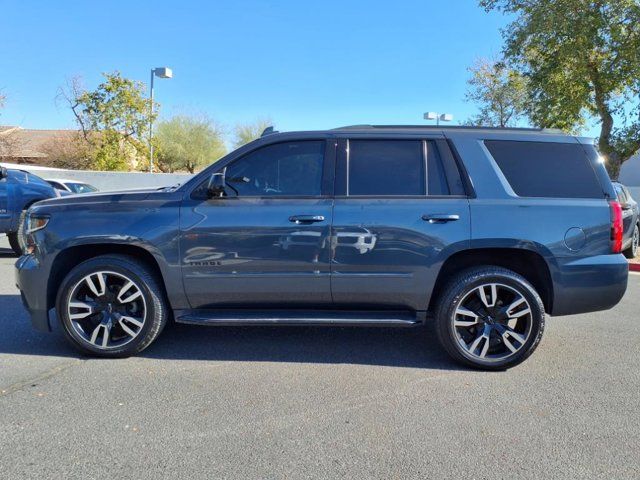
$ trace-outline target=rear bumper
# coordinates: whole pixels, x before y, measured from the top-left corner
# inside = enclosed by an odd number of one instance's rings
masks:
[[[23,304],[30,314],[32,325],[37,331],[47,332],[51,331],[48,317],[47,298],[47,290],[48,272],[45,272],[40,263],[33,255],[26,255],[19,258],[15,265],[15,277],[16,285],[20,291]]]
[[[556,316],[576,314],[610,309],[620,302],[626,291],[629,271],[628,263],[624,256],[610,254],[577,259],[569,258],[558,258],[557,270],[553,273],[554,289],[554,297],[552,315]]]

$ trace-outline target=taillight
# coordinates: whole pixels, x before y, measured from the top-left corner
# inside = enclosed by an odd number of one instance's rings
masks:
[[[621,253],[622,249],[623,233],[623,227],[622,208],[620,203],[616,201],[610,201],[611,215],[611,233],[612,249],[612,253]]]

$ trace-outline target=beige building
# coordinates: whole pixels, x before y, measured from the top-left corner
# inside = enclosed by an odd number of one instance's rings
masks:
[[[37,165],[47,165],[48,156],[47,151],[56,141],[61,141],[68,140],[78,132],[71,130],[48,130],[26,129],[16,126],[0,126],[0,162]]]

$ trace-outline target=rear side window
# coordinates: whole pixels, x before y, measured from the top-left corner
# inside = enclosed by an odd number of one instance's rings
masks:
[[[596,174],[581,144],[488,140],[484,143],[516,194],[523,197],[586,198],[603,198],[604,193]]]
[[[404,196],[449,195],[450,190],[440,157],[433,141],[413,140],[350,140],[348,151],[348,196]]]
[[[349,145],[348,168],[348,195],[364,195],[387,196],[425,195],[425,164],[423,154],[423,145],[422,141],[386,140],[350,140]]]

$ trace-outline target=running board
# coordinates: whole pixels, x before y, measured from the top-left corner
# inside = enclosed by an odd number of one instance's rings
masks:
[[[333,311],[311,310],[275,311],[255,310],[199,310],[176,312],[175,321],[179,323],[201,325],[232,326],[245,325],[291,325],[318,326],[323,325],[352,326],[375,326],[388,327],[392,326],[409,327],[424,323],[423,316],[414,312],[396,311]]]

